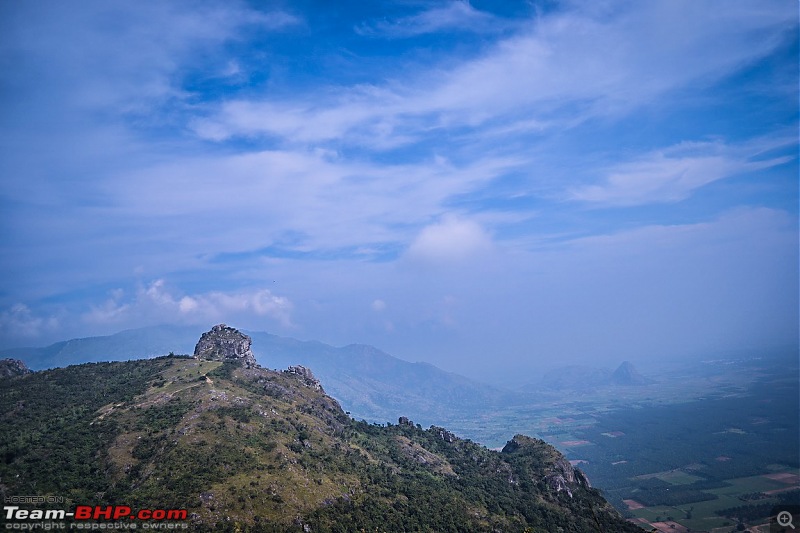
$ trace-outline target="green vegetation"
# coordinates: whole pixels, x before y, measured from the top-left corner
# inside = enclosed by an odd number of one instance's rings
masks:
[[[730,508],[716,510],[717,515],[734,519],[745,521],[764,519],[769,517],[771,509],[776,505],[796,504],[800,499],[800,490],[796,490],[777,495],[776,501],[769,503],[759,503],[747,505],[742,505]],[[765,499],[762,494],[761,499]]]
[[[147,389],[149,383],[174,361],[166,358],[157,360],[122,363],[89,363],[74,367],[53,370],[0,381],[0,418],[4,429],[0,434],[0,477],[8,487],[7,494],[33,494],[66,496],[76,501],[87,501],[107,489],[107,478],[102,463],[97,460],[97,452],[108,447],[120,430],[119,421],[109,416],[97,413],[105,406],[129,402]]]
[[[662,487],[660,488],[651,488],[645,491],[638,492],[633,495],[638,502],[646,506],[675,506],[692,503],[717,499],[717,495],[711,493],[690,489],[683,489],[672,487]]]
[[[154,360],[90,364],[42,372],[0,382],[0,415],[5,429],[0,435],[0,496],[28,494],[67,496],[67,505],[88,504],[189,509],[193,529],[220,531],[302,531],[305,525],[313,531],[550,531],[573,532],[638,531],[637,527],[624,521],[559,453],[543,441],[518,436],[501,452],[495,452],[436,427],[425,430],[410,423],[381,425],[351,420],[333,399],[289,374],[264,370],[246,370],[229,364],[166,356]]]

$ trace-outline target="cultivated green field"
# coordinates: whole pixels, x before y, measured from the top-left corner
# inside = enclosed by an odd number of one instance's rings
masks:
[[[705,491],[718,497],[716,499],[673,506],[657,505],[628,511],[632,516],[645,519],[651,522],[657,522],[663,520],[673,520],[695,531],[706,531],[716,528],[732,525],[736,523],[734,519],[717,515],[718,511],[739,507],[748,503],[739,498],[744,495],[775,490],[780,490],[798,486],[795,484],[777,481],[760,476],[748,476],[750,477],[728,479],[724,481],[729,485],[716,489],[709,489]],[[751,503],[777,505],[782,502],[777,496],[749,502]],[[761,520],[757,519],[748,521],[748,525],[755,525],[765,522],[770,515],[764,514]],[[784,468],[783,473],[798,475],[798,469]]]

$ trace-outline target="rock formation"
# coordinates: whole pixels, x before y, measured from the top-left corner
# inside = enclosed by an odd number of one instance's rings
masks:
[[[194,357],[198,359],[238,363],[245,368],[258,368],[259,366],[251,350],[251,338],[234,328],[220,324],[214,326],[210,331],[203,333],[194,350]]]
[[[292,374],[300,377],[304,384],[318,391],[322,390],[320,382],[314,375],[310,369],[300,365],[291,366],[286,370],[284,370],[285,373]]]
[[[533,476],[534,481],[543,480],[551,490],[557,493],[564,491],[572,499],[573,492],[581,488],[592,488],[585,474],[572,466],[566,458],[540,439],[535,439],[522,435],[516,435],[512,440],[508,441],[501,453],[512,454],[533,459],[528,472]]]
[[[581,471],[574,468],[565,457],[561,457],[556,461],[552,472],[545,477],[549,487],[557,492],[566,491],[570,498],[574,497],[572,491],[576,486],[591,487],[588,479]]]
[[[8,358],[0,360],[0,378],[4,378],[28,374],[32,372],[22,360]]]

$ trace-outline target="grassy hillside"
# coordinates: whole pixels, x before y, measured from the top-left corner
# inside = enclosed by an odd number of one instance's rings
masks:
[[[164,357],[151,360],[90,364],[46,371],[0,381],[0,462],[1,496],[26,494],[64,496],[68,506],[90,504],[189,509],[191,526],[198,530],[309,531],[553,531],[574,532],[639,531],[624,521],[555,449],[541,441],[517,435],[502,452],[494,452],[436,427],[424,430],[411,422],[384,426],[351,420],[325,392],[297,375],[261,369],[246,370],[229,364],[178,357]]]

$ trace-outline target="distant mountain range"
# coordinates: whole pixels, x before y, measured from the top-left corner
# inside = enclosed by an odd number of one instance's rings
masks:
[[[14,358],[23,360],[31,370],[61,367],[88,362],[116,361],[145,358],[166,355],[172,352],[176,354],[191,354],[202,331],[202,327],[170,326],[166,325],[127,330],[112,335],[80,338],[57,342],[45,347],[27,347],[0,350],[0,358]]]

